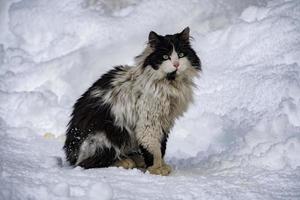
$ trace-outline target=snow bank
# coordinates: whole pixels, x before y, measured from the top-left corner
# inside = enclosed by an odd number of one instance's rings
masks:
[[[210,168],[219,167],[224,168],[243,165],[252,165],[272,169],[282,169],[286,167],[297,168],[300,164],[299,156],[296,156],[300,146],[300,69],[299,62],[300,50],[299,45],[300,39],[300,10],[298,2],[292,1],[281,3],[272,2],[267,6],[262,8],[251,6],[243,11],[240,16],[240,20],[224,29],[218,30],[197,38],[201,40],[195,44],[204,62],[202,77],[197,81],[198,89],[195,104],[188,114],[176,125],[168,151],[170,156],[185,158],[191,155],[195,158],[194,162],[202,163]]]
[[[137,199],[141,193],[152,199],[153,191],[159,190],[159,185],[151,185],[157,178],[136,178],[141,175],[138,171],[125,172],[114,169],[105,169],[98,171],[87,171],[64,169],[57,167],[52,157],[63,157],[61,140],[43,141],[42,136],[48,132],[58,137],[63,136],[73,102],[102,74],[116,64],[131,64],[133,57],[139,54],[144,47],[149,31],[154,30],[162,34],[178,32],[188,25],[191,29],[194,47],[203,62],[203,72],[197,83],[195,102],[186,115],[176,123],[169,140],[166,158],[176,169],[173,180],[159,179],[160,183],[169,184],[166,193],[155,193],[160,199],[200,199],[231,199],[230,194],[235,199],[272,199],[273,195],[286,200],[285,191],[289,194],[291,199],[299,197],[298,189],[300,157],[300,97],[300,2],[296,0],[285,1],[247,0],[186,1],[174,0],[161,1],[115,0],[63,0],[16,0],[0,2],[0,103],[0,124],[1,148],[0,165],[2,181],[0,185],[0,197],[7,199],[22,199],[22,193],[25,198],[38,199],[43,195],[44,199],[71,198],[83,198],[98,199],[97,191],[103,188],[103,199],[111,199],[112,197]],[[227,175],[202,177],[203,173],[218,173],[234,169],[245,170],[245,174],[236,179],[222,179]],[[267,174],[273,180],[279,180],[286,184],[270,189],[273,182],[262,178],[260,171],[271,170],[281,173],[291,171],[294,176]],[[242,183],[255,184],[255,180],[250,180],[252,176],[257,177],[263,192],[273,191],[270,195],[261,193],[238,184]],[[135,181],[149,189],[132,192],[137,186]],[[284,188],[281,195],[276,192],[280,187]],[[172,194],[172,188],[180,187],[178,191]],[[219,190],[219,195],[212,195],[215,189]],[[122,180],[128,181],[129,185],[122,184]],[[205,187],[201,192],[197,192],[200,187]],[[35,170],[41,174],[34,175]],[[105,174],[111,177],[108,181]],[[232,186],[225,186],[229,182]]]

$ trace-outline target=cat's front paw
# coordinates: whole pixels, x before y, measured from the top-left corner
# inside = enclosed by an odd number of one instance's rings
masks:
[[[147,170],[147,172],[148,170],[150,174],[159,175],[166,176],[170,174],[172,170],[171,166],[167,165],[168,164],[163,164],[163,165],[159,167],[153,166],[148,167]]]
[[[162,167],[169,171],[170,174],[172,171],[172,167],[169,165],[165,163],[164,162]]]

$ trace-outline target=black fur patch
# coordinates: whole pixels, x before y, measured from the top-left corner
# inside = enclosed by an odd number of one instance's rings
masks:
[[[168,138],[168,134],[164,131],[163,137],[161,141],[161,149],[162,159],[164,156],[166,151],[166,147]]]
[[[101,97],[92,97],[91,92],[100,88],[104,91],[108,90],[112,87],[111,83],[116,74],[120,71],[125,70],[119,66],[105,74],[98,80],[79,98],[75,104],[68,127],[66,135],[66,139],[64,147],[67,159],[71,165],[74,165],[78,159],[80,147],[84,140],[90,135],[94,135],[97,133],[102,132],[107,138],[111,143],[118,147],[129,143],[130,139],[130,135],[126,130],[114,125],[114,118],[111,113],[111,105],[104,103]],[[93,166],[92,161],[88,159],[84,162],[90,164],[82,164],[84,168],[90,167],[105,166],[108,161],[108,156],[103,161],[103,163],[99,162]],[[115,153],[112,152],[112,150],[107,150],[107,155],[111,155],[111,161],[114,162]],[[98,156],[104,154],[99,152],[93,156]],[[96,159],[95,157],[91,157],[90,159]]]
[[[144,160],[147,168],[148,167],[153,165],[153,154],[152,154],[145,148],[141,145],[139,147],[144,158]]]
[[[173,71],[175,72],[168,73],[167,76],[167,80],[175,80],[176,79],[176,75],[177,71]]]
[[[111,84],[116,75],[117,74],[125,70],[123,66],[116,66],[116,67],[105,74],[101,76],[101,78],[99,79],[92,85],[91,90],[100,88],[105,90],[109,89],[113,87],[112,84]]]

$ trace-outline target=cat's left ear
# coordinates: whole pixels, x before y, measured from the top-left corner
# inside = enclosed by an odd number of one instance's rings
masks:
[[[187,27],[180,33],[179,32],[180,39],[186,42],[189,42],[190,36],[190,29],[191,28]]]
[[[148,39],[148,43],[149,43],[151,47],[155,47],[158,42],[159,42],[160,38],[160,36],[156,33],[153,31],[152,30],[149,34]]]

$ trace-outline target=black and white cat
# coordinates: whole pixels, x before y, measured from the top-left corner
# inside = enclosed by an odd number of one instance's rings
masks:
[[[193,78],[197,76],[201,70],[200,60],[190,45],[190,31],[188,27],[180,33],[172,35],[161,36],[151,30],[147,46],[141,55],[137,56],[135,66],[118,66],[103,75],[76,101],[68,128],[64,148],[67,159],[71,165],[80,166],[84,168],[89,168],[115,166],[121,166],[128,168],[145,165],[148,171],[153,174],[168,175],[171,171],[171,167],[165,163],[163,159],[165,152],[168,135],[174,124],[175,119],[182,115],[187,109],[193,98]],[[142,155],[143,159],[138,159],[138,155]]]

